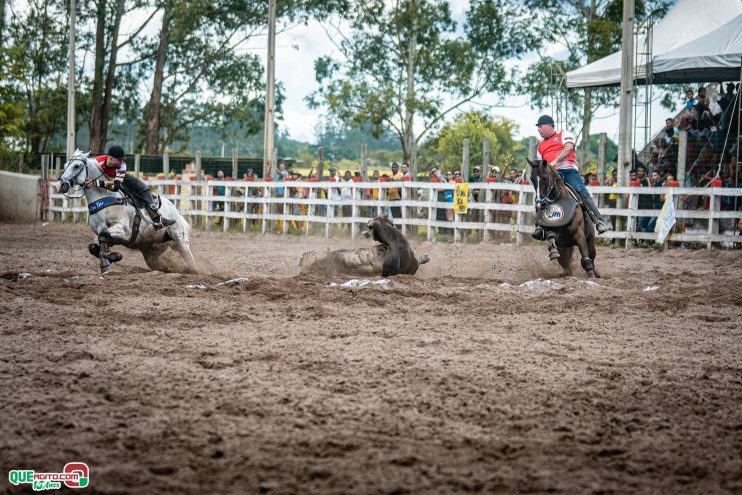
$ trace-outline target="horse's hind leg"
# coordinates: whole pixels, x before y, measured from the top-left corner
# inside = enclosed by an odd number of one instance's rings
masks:
[[[173,240],[175,249],[180,255],[187,265],[187,273],[198,273],[198,271],[195,260],[190,248],[190,239],[188,233],[184,230],[179,229],[175,232],[171,232],[171,236]]]
[[[588,248],[588,244],[584,237],[578,241],[578,247],[580,251],[581,257],[581,264],[583,268],[586,272],[589,278],[595,278],[594,265],[592,260],[589,256]]]
[[[595,239],[592,235],[587,242],[588,246],[588,257],[592,260],[593,264],[593,271],[596,278],[601,278],[601,277],[595,266],[596,252]]]

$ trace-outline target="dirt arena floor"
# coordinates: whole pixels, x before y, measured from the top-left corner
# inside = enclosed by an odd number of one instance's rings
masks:
[[[86,247],[93,237],[86,225],[4,225],[0,226],[0,311],[3,316],[0,355],[0,492],[31,493],[31,487],[8,483],[8,469],[60,470],[66,462],[81,461],[91,466],[90,486],[76,493],[141,494],[276,493],[367,494],[442,493],[742,493],[742,255],[740,251],[599,249],[597,264],[604,277],[589,285],[577,264],[576,277],[560,277],[556,262],[548,263],[545,246],[414,244],[417,253],[432,256],[417,274],[357,288],[342,288],[348,277],[300,276],[299,261],[305,252],[372,244],[367,241],[286,238],[194,232],[194,246],[203,274],[183,275],[148,271],[140,254],[123,249],[125,258],[103,279]]]

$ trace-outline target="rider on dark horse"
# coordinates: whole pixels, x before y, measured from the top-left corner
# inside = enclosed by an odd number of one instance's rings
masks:
[[[599,235],[609,230],[609,227],[602,218],[596,205],[585,186],[579,172],[579,166],[576,159],[575,146],[575,136],[567,130],[556,132],[553,118],[548,115],[542,115],[538,120],[537,125],[538,131],[543,140],[538,144],[538,160],[546,160],[559,174],[563,181],[574,189],[581,199],[596,226]],[[543,228],[537,224],[536,229],[532,236],[539,240],[545,240],[546,236]]]
[[[103,178],[96,181],[88,179],[85,184],[86,188],[96,186],[105,187],[115,192],[121,189],[126,193],[143,202],[156,230],[175,224],[175,220],[166,219],[161,217],[158,212],[158,207],[155,203],[149,188],[139,179],[126,174],[125,152],[120,146],[114,145],[109,148],[107,155],[102,155],[95,158],[102,170]]]

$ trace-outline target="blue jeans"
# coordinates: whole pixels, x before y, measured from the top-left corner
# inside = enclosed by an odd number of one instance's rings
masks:
[[[557,171],[564,182],[576,190],[583,202],[590,210],[597,219],[602,218],[596,204],[585,186],[582,178],[577,170],[573,168],[566,168],[564,169],[558,169]]]
[[[657,217],[638,217],[638,230],[641,232],[654,232],[657,219]]]

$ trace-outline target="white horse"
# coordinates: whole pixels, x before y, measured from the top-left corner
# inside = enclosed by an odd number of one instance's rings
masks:
[[[111,262],[121,261],[122,257],[121,253],[108,251],[112,245],[119,244],[128,248],[140,250],[149,268],[166,272],[197,272],[196,264],[190,249],[190,239],[191,227],[168,199],[161,197],[160,213],[165,217],[176,220],[174,224],[160,230],[155,229],[149,216],[127,201],[123,192],[114,192],[102,187],[84,187],[86,180],[91,178],[95,183],[104,176],[100,165],[86,153],[77,150],[70,161],[65,163],[63,172],[59,178],[61,192],[65,194],[74,186],[81,186],[88,203],[89,213],[89,226],[97,234],[99,244],[92,243],[89,247],[91,254],[99,258],[101,273],[105,273],[109,270]],[[164,255],[169,246],[178,252],[185,266],[180,263],[173,264],[171,259]]]

